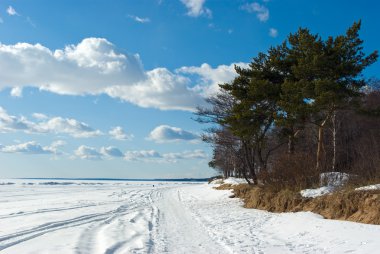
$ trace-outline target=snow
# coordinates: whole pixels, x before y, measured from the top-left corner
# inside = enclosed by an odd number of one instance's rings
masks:
[[[372,185],[360,187],[355,189],[357,191],[363,191],[376,190],[380,190],[380,184],[375,184],[377,185]]]
[[[217,185],[224,184],[229,184],[234,185],[243,184],[247,184],[247,181],[245,179],[241,178],[230,177],[226,179],[221,178],[215,179],[209,183],[212,184]]]
[[[215,184],[219,185],[224,183],[224,179],[220,178],[216,179],[215,179],[210,182],[210,184],[212,184],[217,185]]]
[[[349,179],[349,174],[338,172],[328,172],[320,174],[320,183],[321,187],[313,189],[309,189],[301,190],[300,193],[302,197],[311,198],[313,198],[332,193],[333,192],[338,188],[344,185]]]
[[[216,190],[206,183],[156,182],[81,181],[11,180],[0,180],[0,194],[0,253],[7,253],[128,253],[286,253],[376,253],[380,247],[380,226],[330,220],[324,220],[321,216],[308,212],[275,214],[264,211],[243,208],[240,199],[230,199],[231,190]]]
[[[327,173],[323,173],[320,175],[320,179],[321,185],[324,184],[325,184],[328,186],[333,186],[338,187],[343,185],[347,182],[349,178],[349,174],[341,172],[325,172]]]
[[[311,198],[313,198],[328,194],[334,192],[335,188],[336,187],[330,186],[322,186],[322,187],[314,189],[309,189],[301,190],[300,193],[302,197]]]

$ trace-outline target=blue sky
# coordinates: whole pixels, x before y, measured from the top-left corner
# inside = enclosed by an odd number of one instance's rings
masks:
[[[324,36],[341,34],[355,21],[362,19],[362,34],[366,53],[379,49],[378,12],[380,5],[377,1],[272,0],[258,1],[236,0],[141,0],[137,1],[71,0],[58,1],[36,0],[0,1],[0,178],[19,177],[93,177],[134,178],[209,177],[215,172],[206,165],[211,155],[211,148],[199,141],[199,135],[204,127],[192,120],[194,107],[204,104],[204,98],[217,91],[217,84],[230,81],[235,75],[233,69],[234,64],[245,66],[257,53],[283,41],[290,32],[295,32],[300,25]],[[364,72],[367,77],[378,76],[380,64],[376,63]]]

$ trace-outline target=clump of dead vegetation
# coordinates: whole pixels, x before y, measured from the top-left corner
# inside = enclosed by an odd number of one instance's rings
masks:
[[[234,197],[241,198],[244,202],[244,207],[264,210],[272,212],[291,212],[308,211],[320,214],[328,219],[332,219],[345,220],[370,224],[375,224],[380,225],[380,190],[368,191],[356,191],[352,189],[343,189],[334,193],[314,198],[304,198],[296,191],[287,189],[277,190],[270,188],[254,186],[246,184],[238,185],[222,185],[216,189],[233,189]]]

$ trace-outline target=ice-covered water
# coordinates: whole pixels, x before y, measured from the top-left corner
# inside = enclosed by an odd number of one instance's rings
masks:
[[[283,214],[272,214],[267,212],[242,208],[240,200],[227,198],[231,192],[213,190],[210,185],[204,183],[178,182],[144,182],[65,180],[32,180],[28,179],[16,180],[0,180],[0,253],[165,253],[375,253],[380,247],[380,227],[349,222],[325,220],[319,216],[311,213]]]

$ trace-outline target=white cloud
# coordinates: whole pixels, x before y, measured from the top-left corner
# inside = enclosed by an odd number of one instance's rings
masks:
[[[208,63],[203,63],[200,67],[194,66],[186,67],[182,67],[176,70],[177,73],[184,74],[196,75],[198,78],[194,87],[193,90],[205,97],[207,97],[218,92],[219,88],[218,84],[226,83],[232,81],[237,75],[235,71],[235,65],[244,68],[248,68],[248,64],[240,62],[238,63],[233,63],[229,65],[220,65],[213,69]]]
[[[57,140],[53,142],[50,147],[55,148],[61,147],[67,144],[67,142],[63,140]]]
[[[150,21],[150,19],[148,18],[144,18],[132,15],[129,15],[128,17],[139,23],[149,23]]]
[[[181,0],[181,2],[185,5],[188,10],[187,15],[193,17],[198,17],[202,15],[203,15],[210,18],[212,17],[212,11],[204,6],[205,0]]]
[[[278,35],[278,30],[274,28],[270,28],[269,31],[269,36],[274,37],[272,38],[276,38]]]
[[[102,154],[95,149],[95,148],[83,145],[79,147],[74,151],[74,154],[78,157],[82,159],[93,160],[101,160],[102,158]]]
[[[197,105],[204,105],[204,97],[218,90],[217,84],[229,81],[236,75],[232,65],[223,65],[212,68],[208,64],[204,64],[200,67],[193,66],[180,68],[173,72],[165,68],[156,68],[152,70],[145,71],[138,55],[125,54],[118,52],[113,44],[102,38],[88,38],[76,45],[69,45],[63,49],[51,50],[39,44],[18,43],[14,45],[8,45],[0,44],[0,90],[9,87],[15,88],[14,92],[25,87],[34,87],[59,94],[84,95],[89,94],[93,95],[106,94],[114,98],[129,102],[142,107],[157,108],[163,110],[181,110],[194,111]],[[195,85],[189,75],[198,78]]]
[[[32,122],[27,120],[26,118],[22,116],[20,117],[9,115],[5,109],[1,107],[0,108],[0,132],[7,133],[5,132],[9,132],[20,131],[29,132],[33,131],[35,127],[35,123]]]
[[[179,153],[167,153],[163,155],[164,158],[171,161],[175,161],[181,159],[207,159],[208,157],[208,155],[202,150],[195,150],[193,151],[186,151]]]
[[[182,128],[173,127],[166,125],[160,125],[153,129],[149,135],[148,139],[160,143],[178,141],[194,141],[199,139],[199,136],[191,132],[180,129]]]
[[[138,55],[126,55],[115,52],[114,46],[105,39],[95,38],[87,38],[77,45],[70,45],[61,50],[52,51],[45,47],[39,44],[18,43],[14,45],[8,45],[0,44],[0,67],[2,71],[0,75],[0,88],[11,87],[34,86],[46,90],[60,94],[70,94],[74,95],[89,94],[98,94],[104,92],[104,88],[113,85],[131,84],[137,81],[144,79],[145,75],[142,69],[141,63]]]
[[[147,162],[170,163],[175,163],[179,160],[204,159],[208,158],[207,154],[203,151],[201,150],[187,151],[175,153],[167,153],[161,154],[156,151],[152,150],[142,150],[140,151],[127,151],[125,154],[124,159],[128,161],[140,161]]]
[[[147,72],[147,79],[130,86],[115,86],[104,89],[108,95],[114,98],[119,98],[145,108],[157,108],[163,110],[184,110],[193,111],[197,105],[205,104],[203,98],[189,87],[190,83],[189,79],[183,76],[175,74],[164,68],[157,68]]]
[[[89,160],[102,160],[106,158],[110,159],[117,158],[122,158],[127,161],[151,162],[162,163],[175,163],[179,160],[192,160],[207,159],[208,155],[202,150],[198,150],[188,151],[173,153],[167,153],[161,154],[154,150],[132,150],[122,153],[120,149],[116,147],[111,146],[107,147],[101,147],[100,150],[93,147],[82,145],[77,148],[74,152],[73,158],[77,158]],[[53,145],[48,148],[54,153]]]
[[[143,161],[162,158],[162,156],[157,151],[151,150],[142,150],[138,151],[127,151],[124,155],[125,160],[132,161],[138,161],[143,160]]]
[[[17,15],[19,15],[16,11],[12,6],[9,6],[6,11],[7,11],[8,15],[12,16]]]
[[[119,149],[115,147],[110,146],[108,147],[103,147],[101,148],[100,153],[106,156],[115,157],[124,157],[124,155]]]
[[[246,4],[241,7],[242,9],[247,11],[251,13],[256,13],[257,18],[262,22],[266,22],[269,18],[269,12],[268,8],[263,5],[258,4],[260,3],[255,2],[254,3]]]
[[[46,114],[38,113],[34,113],[32,114],[33,118],[34,118],[38,120],[43,120],[48,119],[48,116],[44,115]]]
[[[101,147],[99,152],[96,148],[83,145],[80,145],[74,152],[74,158],[76,157],[81,159],[92,160],[102,160],[105,156],[109,158],[122,158],[125,156],[124,155],[118,148],[110,146],[108,147]]]
[[[122,127],[118,126],[109,131],[109,135],[114,139],[119,140],[131,140],[134,136],[131,134],[126,134]]]
[[[57,140],[53,142],[52,143],[50,146],[48,146],[44,148],[50,151],[56,155],[61,155],[64,153],[60,150],[59,149],[67,144],[66,141],[61,140]]]
[[[175,153],[167,153],[161,154],[154,150],[143,150],[139,151],[126,151],[124,159],[130,161],[141,161],[148,162],[171,163],[175,163],[179,160],[203,159],[207,159],[208,157],[206,153],[202,150],[187,151]]]
[[[0,132],[6,133],[7,132],[22,131],[26,133],[48,133],[63,134],[67,134],[73,137],[80,138],[87,138],[102,135],[101,131],[94,129],[87,124],[79,121],[75,119],[58,117],[49,118],[42,114],[33,114],[33,118],[34,117],[42,121],[33,122],[22,116],[20,117],[9,115],[4,108],[0,107]]]
[[[22,88],[20,87],[13,87],[11,90],[10,95],[13,97],[22,97]]]
[[[44,122],[39,122],[37,125],[37,131],[42,133],[46,132],[50,133],[63,134],[67,134],[73,137],[80,138],[87,138],[102,135],[101,131],[95,130],[85,123],[79,121],[75,119],[58,117],[54,117]]]
[[[46,146],[44,147],[34,141],[30,141],[32,142],[28,142],[14,145],[4,146],[0,146],[0,151],[6,153],[13,153],[34,154],[57,154],[58,152],[57,148],[60,147],[53,144],[50,146]]]

